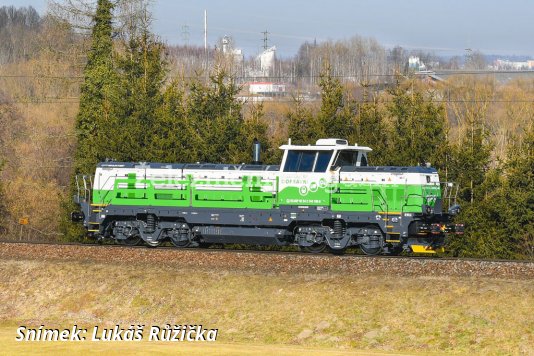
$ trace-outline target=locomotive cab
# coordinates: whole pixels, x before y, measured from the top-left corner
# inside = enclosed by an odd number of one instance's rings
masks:
[[[284,205],[323,206],[330,207],[330,197],[329,188],[339,180],[339,171],[341,167],[346,166],[360,167],[367,166],[367,153],[372,150],[368,147],[364,147],[356,145],[350,146],[346,140],[336,139],[320,139],[313,145],[293,145],[289,143],[280,147],[284,151],[279,178],[279,204]]]
[[[281,168],[281,172],[324,172],[328,170],[335,170],[342,166],[368,166],[367,152],[373,151],[368,147],[364,147],[356,145],[350,146],[346,140],[336,139],[319,139],[314,146],[309,145],[305,146],[291,145],[291,141],[287,144],[280,147],[284,152]]]

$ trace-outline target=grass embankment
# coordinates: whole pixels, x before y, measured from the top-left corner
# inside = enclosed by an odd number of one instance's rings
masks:
[[[254,351],[266,354],[292,354],[313,349],[324,352],[328,349],[340,351],[371,350],[382,352],[408,352],[412,353],[451,352],[489,354],[534,354],[534,285],[531,280],[511,280],[438,277],[344,276],[333,274],[263,274],[220,270],[211,272],[149,265],[23,260],[0,260],[0,343],[7,347],[0,351],[21,352],[43,347],[42,351],[123,352],[134,349],[149,352],[224,352],[236,354]],[[92,342],[51,344],[14,343],[16,326],[70,326],[74,323],[86,328],[119,324],[123,327],[140,323],[145,325],[184,324],[201,324],[208,328],[219,328],[218,340],[212,344],[174,343],[96,343]]]

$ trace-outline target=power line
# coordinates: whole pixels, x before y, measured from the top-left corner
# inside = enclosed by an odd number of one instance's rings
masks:
[[[42,79],[84,79],[84,77],[82,76],[53,76],[33,75],[6,75],[0,74],[0,78],[21,78]]]
[[[441,75],[451,76],[455,75],[459,76],[464,75],[475,75],[492,76],[502,74],[517,74],[534,75],[534,70],[522,71],[450,71],[444,70],[434,74],[438,76]],[[21,78],[36,79],[72,79],[83,80],[85,76],[54,76],[32,75],[19,75],[15,74],[13,75],[9,74],[9,75],[0,74],[0,78],[12,78],[17,79]],[[260,78],[283,79],[315,78],[320,78],[322,75],[281,75],[277,76],[243,76],[235,77],[235,79],[249,79]],[[366,77],[400,77],[400,75],[393,73],[390,74],[380,73],[374,74],[366,74]],[[329,76],[336,78],[356,78],[361,77],[359,73],[355,74],[341,74],[337,75],[333,74]],[[414,76],[426,76],[432,73],[414,73]],[[199,77],[195,76],[183,76],[180,78],[189,79],[195,79]]]
[[[490,100],[486,101],[482,100],[445,100],[441,99],[439,100],[431,100],[432,103],[492,103],[529,103],[534,104],[534,100]],[[296,99],[290,98],[277,98],[276,100],[272,100],[272,102],[292,102]],[[356,103],[372,103],[376,101],[367,99],[365,100],[355,100]],[[377,100],[377,102],[382,103],[393,103],[393,100]],[[258,97],[244,97],[244,99],[254,99]],[[319,99],[311,101],[317,101],[321,99]]]
[[[7,104],[73,104],[71,103],[76,104],[79,102],[79,98],[73,98],[70,100],[72,98],[68,98],[69,100],[63,100],[66,98],[60,98],[57,100],[11,100],[4,102],[0,102],[0,105]]]

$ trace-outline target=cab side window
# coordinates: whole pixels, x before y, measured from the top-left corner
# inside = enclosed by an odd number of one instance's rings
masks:
[[[300,150],[290,150],[287,155],[287,156],[283,171],[286,172],[326,172],[328,167],[333,151],[322,151]]]
[[[360,162],[360,166],[368,166],[368,163],[366,155],[363,153],[362,153]]]
[[[340,151],[333,166],[333,168],[337,168],[343,166],[356,166],[357,164],[358,151],[350,151],[346,150],[344,151]]]

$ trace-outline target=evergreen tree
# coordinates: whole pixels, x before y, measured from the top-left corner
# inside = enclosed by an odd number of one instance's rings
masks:
[[[91,36],[91,46],[87,56],[87,60],[84,70],[84,80],[80,88],[80,96],[79,111],[76,118],[76,127],[77,144],[73,162],[74,174],[93,174],[96,165],[103,157],[101,152],[99,138],[106,136],[103,132],[109,124],[112,95],[117,84],[117,79],[114,66],[112,28],[112,17],[113,3],[108,0],[98,0],[96,11],[93,17],[93,26]],[[81,225],[72,223],[69,218],[71,212],[78,209],[70,198],[76,193],[75,181],[73,176],[70,188],[71,192],[61,204],[63,212],[60,226],[65,240],[71,240],[78,239],[85,234]]]
[[[316,120],[315,133],[315,138],[337,138],[348,139],[351,135],[353,131],[353,122],[352,120],[354,108],[354,103],[344,94],[344,90],[342,85],[338,78],[332,77],[328,66],[321,75],[320,85],[321,91],[321,107]]]
[[[534,259],[534,125],[531,125],[526,131],[523,138],[514,140],[509,149],[505,166],[506,173],[505,190],[503,195],[505,203],[504,205],[505,221],[508,236],[512,244],[517,248],[516,256],[525,258]]]
[[[457,220],[466,222],[466,235],[459,237],[453,237],[450,242],[450,248],[455,253],[462,256],[490,258],[534,258],[534,133],[532,128],[529,128],[522,139],[517,139],[510,145],[505,162],[497,167],[485,171],[481,182],[475,181],[473,200],[463,204],[463,210]],[[471,198],[471,194],[466,194],[467,199]],[[477,151],[481,150],[480,146]]]
[[[295,110],[288,113],[287,117],[289,120],[288,134],[294,144],[310,144],[321,138],[336,138],[349,139],[354,131],[353,112],[355,111],[354,102],[345,95],[343,87],[339,79],[332,77],[328,66],[321,75],[320,85],[321,91],[321,105],[316,116],[308,108],[307,110],[299,99],[295,101],[296,105]]]
[[[186,112],[195,133],[196,159],[201,162],[225,162],[242,163],[237,161],[240,156],[244,139],[242,132],[242,127],[244,120],[242,113],[242,103],[236,100],[239,89],[232,77],[227,76],[223,70],[210,77],[209,86],[204,84],[199,80],[192,81],[189,86],[189,95],[187,99]]]
[[[476,197],[477,187],[484,182],[485,175],[489,167],[492,149],[493,145],[489,139],[489,133],[482,120],[479,116],[474,116],[468,127],[463,131],[460,143],[452,147],[452,154],[450,170],[452,180],[460,185],[460,192],[459,197],[464,201],[473,203]]]
[[[110,118],[107,122],[106,130],[102,130],[98,140],[100,145],[99,150],[105,157],[128,161],[156,161],[161,159],[153,148],[154,142],[158,142],[161,136],[169,136],[165,131],[156,132],[155,127],[162,128],[160,122],[161,108],[164,104],[164,81],[167,73],[166,62],[162,59],[163,47],[145,28],[138,36],[132,36],[126,45],[124,53],[117,59],[119,85],[115,87]]]
[[[392,120],[392,130],[388,144],[388,165],[403,165],[412,166],[428,162],[440,170],[445,167],[445,157],[447,150],[447,124],[444,107],[434,104],[431,97],[427,98],[419,91],[412,88],[411,92],[404,88],[398,87],[392,91],[392,101],[388,108],[388,112]]]
[[[102,159],[98,147],[98,140],[107,134],[102,132],[106,120],[109,116],[111,93],[117,81],[115,73],[113,57],[112,16],[113,3],[108,0],[98,0],[91,37],[92,44],[88,54],[87,61],[84,71],[84,81],[81,86],[80,93],[80,107],[76,122],[76,130],[78,142],[74,161],[75,173],[89,173],[93,171],[97,162]]]
[[[314,129],[313,121],[315,120],[312,113],[309,109],[305,108],[303,102],[298,99],[295,102],[295,108],[293,111],[289,111],[287,115],[288,123],[288,137],[291,138],[293,144],[307,144],[312,143],[313,139],[316,139],[317,135]]]
[[[263,118],[264,113],[263,108],[263,104],[253,104],[250,106],[249,113],[245,118],[241,130],[241,136],[243,139],[239,144],[240,148],[239,152],[240,156],[235,158],[234,161],[249,163],[252,159],[252,147],[255,138],[261,143],[261,162],[267,164],[279,163],[281,156],[277,153],[280,150],[271,148],[271,143],[268,136],[268,126]]]
[[[477,188],[480,198],[472,203],[464,203],[460,214],[456,220],[466,223],[466,230],[464,235],[451,235],[448,245],[448,250],[455,255],[465,257],[496,258],[513,258],[513,252],[514,248],[507,237],[505,225],[503,219],[504,206],[506,203],[503,197],[503,187],[502,170],[500,167],[489,170],[486,174],[485,179]]]
[[[361,146],[368,146],[373,149],[369,156],[369,163],[373,165],[384,165],[388,160],[387,144],[388,134],[387,127],[384,121],[385,114],[382,111],[379,103],[375,100],[371,102],[364,101],[358,104],[358,109],[354,124],[354,130],[350,140],[351,143],[356,143]]]
[[[181,163],[193,162],[197,160],[197,156],[195,144],[198,140],[196,133],[193,129],[190,118],[186,115],[185,100],[185,94],[178,81],[175,80],[168,85],[163,94],[163,102],[156,115],[157,119],[152,128],[153,134],[150,146],[151,150],[151,155],[159,161],[171,163],[176,162],[183,162]]]
[[[184,118],[181,130],[185,133],[180,142],[187,147],[183,156],[189,161],[224,163],[249,163],[252,159],[252,145],[255,138],[262,143],[262,152],[268,152],[272,150],[268,134],[268,127],[263,118],[263,104],[251,105],[247,117],[243,115],[244,108],[242,103],[238,101],[236,97],[240,89],[235,83],[234,79],[230,77],[222,70],[210,77],[208,86],[199,80],[194,80],[188,84],[188,95],[184,97]],[[264,158],[272,159],[272,157],[263,155]]]

